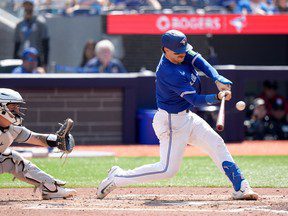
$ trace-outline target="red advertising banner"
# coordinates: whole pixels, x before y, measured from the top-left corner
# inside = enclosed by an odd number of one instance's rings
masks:
[[[151,14],[142,15],[136,14],[131,15],[107,15],[107,34],[162,34],[170,29],[176,29],[188,34],[209,34],[207,33],[216,34],[288,34],[288,15],[273,15],[269,16],[251,15],[243,16],[245,15],[189,15],[181,14],[177,15]]]

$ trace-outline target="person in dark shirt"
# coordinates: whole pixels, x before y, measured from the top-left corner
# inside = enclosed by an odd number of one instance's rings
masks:
[[[97,43],[95,49],[96,57],[93,58],[84,66],[90,68],[95,68],[95,70],[99,73],[126,73],[127,71],[121,62],[121,61],[113,57],[114,52],[115,48],[111,41],[107,40],[102,40]]]
[[[81,62],[80,67],[84,67],[89,61],[90,60],[95,57],[95,50],[96,42],[93,40],[88,40],[85,45],[83,51],[82,58]]]
[[[287,116],[285,110],[285,101],[281,98],[277,98],[272,105],[271,115],[270,122],[270,132],[276,140],[287,140],[288,138],[288,125]]]
[[[112,0],[111,2],[116,8],[121,7],[128,10],[139,10],[141,6],[149,6],[154,9],[156,10],[160,10],[162,8],[161,5],[158,0]]]
[[[247,138],[253,140],[259,140],[270,139],[267,137],[272,137],[268,134],[269,132],[269,122],[270,118],[267,114],[267,110],[265,105],[265,101],[261,98],[255,98],[253,101],[251,108],[253,111],[251,117],[250,116],[248,120],[245,120],[244,126],[245,124],[246,129],[245,133]]]
[[[280,95],[277,91],[278,87],[278,83],[276,81],[272,81],[266,80],[263,83],[263,90],[260,96],[258,97],[262,98],[265,102],[265,105],[269,116],[271,115],[272,105],[273,104],[274,104],[276,99],[281,98],[284,102],[284,108],[285,106],[286,115],[288,112],[288,106],[286,101],[284,97]]]
[[[33,15],[34,5],[34,0],[24,0],[22,5],[24,9],[24,19],[18,23],[15,30],[14,43],[14,51],[13,58],[20,59],[21,54],[25,48],[34,47],[39,51],[39,58],[38,65],[44,67],[48,65],[49,45],[49,39],[48,30],[47,26],[43,17],[37,17]]]
[[[288,13],[288,4],[287,0],[276,0],[276,13]]]

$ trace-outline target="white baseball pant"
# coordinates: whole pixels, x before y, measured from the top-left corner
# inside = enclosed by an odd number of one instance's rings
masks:
[[[159,109],[156,113],[153,120],[153,127],[160,142],[160,161],[156,163],[142,166],[132,170],[122,171],[115,175],[114,182],[119,187],[137,183],[159,180],[173,177],[177,173],[180,168],[183,157],[185,147],[187,144],[197,146],[206,152],[207,152],[221,172],[224,173],[222,166],[223,161],[227,161],[234,162],[232,157],[227,149],[223,140],[210,126],[207,122],[194,113],[184,111],[177,114],[170,114],[163,110]]]

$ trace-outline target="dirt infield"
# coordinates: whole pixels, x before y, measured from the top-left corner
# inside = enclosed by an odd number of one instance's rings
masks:
[[[94,215],[138,215],[150,215],[148,216],[163,215],[167,216],[174,215],[236,215],[288,215],[288,195],[288,189],[255,189],[262,197],[257,201],[235,201],[230,198],[231,188],[199,188],[169,187],[167,188],[125,188],[114,190],[105,200],[96,200],[96,189],[78,189],[78,196],[71,200],[56,200],[42,201],[38,193],[34,194],[31,189],[0,189],[0,211],[1,215],[19,215],[26,216],[43,215],[47,216],[66,215],[70,216],[75,215],[87,216]]]
[[[275,189],[269,188],[255,188],[261,198],[257,201],[235,201],[231,199],[232,188],[226,188],[173,187],[153,188],[123,188],[115,190],[105,200],[96,200],[96,187],[94,188],[79,188],[77,197],[72,200],[55,200],[45,201],[41,200],[39,193],[33,193],[33,189],[0,189],[0,214],[6,216],[13,215],[30,216],[43,215],[47,216],[78,215],[84,216],[99,215],[121,215],[126,216],[135,215],[139,216],[146,215],[152,216],[159,215],[171,216],[172,215],[211,215],[215,216],[222,215],[250,215],[254,216],[259,215],[288,215],[288,188]],[[235,144],[227,145],[232,155],[288,155],[288,141],[277,142],[260,141],[262,142],[245,142],[242,144]],[[109,151],[114,152],[116,156],[159,156],[159,147],[151,145],[131,145],[127,146],[119,145],[113,146],[79,146],[75,149],[84,150]],[[194,147],[186,147],[185,156],[201,156],[206,154]]]

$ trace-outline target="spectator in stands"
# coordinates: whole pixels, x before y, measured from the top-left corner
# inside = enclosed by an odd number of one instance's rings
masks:
[[[42,14],[46,16],[57,15],[65,15],[66,3],[64,0],[57,1],[55,0],[43,0],[39,2],[38,3],[38,10],[39,14]],[[51,15],[48,15],[49,14]]]
[[[267,8],[270,13],[270,14],[274,14],[276,11],[276,9],[275,0],[265,0],[264,3],[266,4]]]
[[[48,30],[47,26],[43,17],[37,17],[33,15],[34,5],[34,0],[24,0],[22,5],[24,9],[24,19],[18,23],[15,30],[14,45],[14,58],[20,58],[20,54],[24,51],[23,50],[29,47],[35,47],[39,52],[39,65],[44,67],[48,65],[49,45],[49,39]]]
[[[238,0],[223,0],[222,2],[222,6],[226,8],[226,10],[230,13],[235,13],[237,6],[237,4]]]
[[[16,74],[20,74],[39,73],[43,74],[46,71],[41,67],[37,67],[39,56],[38,57],[38,52],[35,48],[31,47],[25,49],[22,54],[22,61],[23,61],[22,65],[15,68],[12,72],[12,73]]]
[[[246,135],[248,139],[256,140],[260,140],[267,139],[268,135],[269,127],[269,119],[265,105],[265,101],[264,100],[260,98],[256,98],[253,102],[252,107],[253,112],[251,117],[243,123],[246,127]]]
[[[278,94],[277,89],[278,89],[278,85],[276,81],[271,81],[267,80],[263,82],[263,91],[259,97],[263,99],[265,101],[265,105],[269,116],[270,114],[271,116],[272,105],[278,98],[282,99],[284,101],[286,113],[288,109],[287,103],[284,97]]]
[[[288,13],[288,1],[286,0],[276,0],[276,13]]]
[[[85,66],[85,67],[94,68],[99,72],[97,73],[123,73],[127,72],[120,60],[113,58],[115,48],[111,41],[107,40],[101,40],[96,44],[95,51],[96,57],[95,57],[88,62]]]
[[[161,10],[161,5],[158,0],[111,0],[110,2],[112,3],[111,7],[119,8],[123,8],[129,10],[135,10],[139,11],[140,7],[143,6],[150,6],[151,8],[152,9],[157,10]]]
[[[288,139],[288,126],[287,115],[285,109],[285,102],[282,98],[278,98],[273,102],[272,106],[270,122],[271,122],[270,129],[271,127],[271,133],[272,133],[274,138],[278,140],[284,140]]]
[[[95,50],[96,42],[93,40],[88,40],[85,45],[83,51],[82,58],[81,62],[80,67],[84,67],[88,62],[90,60],[95,57]]]
[[[255,14],[262,15],[273,14],[273,11],[272,11],[268,8],[266,3],[261,0],[249,0],[251,1],[245,0],[240,0],[237,5],[236,10],[235,8],[235,13],[238,13],[246,15],[247,14]]]
[[[101,14],[102,8],[102,7],[107,5],[108,3],[109,5],[109,0],[68,0],[66,6],[66,14],[73,16],[78,15],[90,15]]]

